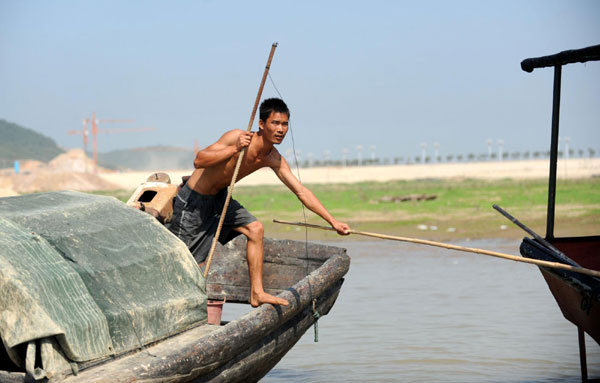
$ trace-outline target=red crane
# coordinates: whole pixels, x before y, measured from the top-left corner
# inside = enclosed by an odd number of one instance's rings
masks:
[[[93,148],[93,159],[96,173],[97,167],[98,162],[97,157],[97,136],[99,133],[103,133],[107,134],[112,133],[135,132],[139,132],[157,130],[154,128],[133,128],[111,129],[99,129],[98,126],[101,123],[113,123],[132,122],[135,120],[127,119],[97,119],[94,111],[91,118],[87,118],[83,119],[83,126],[81,130],[69,130],[68,134],[83,134],[84,151],[87,152],[88,134],[88,125],[91,121],[92,129],[91,129]]]

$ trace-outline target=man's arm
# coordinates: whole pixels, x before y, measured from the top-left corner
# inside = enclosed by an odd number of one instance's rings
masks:
[[[249,145],[253,132],[247,132],[240,130],[232,130],[225,133],[217,142],[199,151],[194,160],[194,168],[198,169],[203,168],[207,168],[215,165],[227,160]]]
[[[320,216],[326,221],[341,235],[348,235],[350,228],[347,224],[336,220],[328,211],[316,196],[310,190],[300,183],[298,179],[294,176],[286,160],[277,152],[278,158],[275,165],[272,168],[278,177],[298,198],[304,205],[312,211]]]

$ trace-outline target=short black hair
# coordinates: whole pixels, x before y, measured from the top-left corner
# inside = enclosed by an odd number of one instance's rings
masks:
[[[260,105],[259,112],[259,119],[265,122],[272,113],[283,113],[290,117],[290,113],[288,107],[282,99],[276,98],[265,99]]]

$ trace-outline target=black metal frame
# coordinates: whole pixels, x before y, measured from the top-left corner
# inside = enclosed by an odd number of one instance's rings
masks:
[[[554,67],[553,103],[552,114],[552,122],[548,195],[547,221],[546,230],[546,240],[551,242],[554,238],[555,210],[558,146],[560,106],[562,66],[572,63],[592,61],[600,61],[600,45],[596,45],[581,49],[564,51],[553,55],[526,59],[521,62],[521,68],[527,72],[532,72],[535,68]],[[600,379],[589,380],[587,374],[586,351],[584,332],[582,328],[578,326],[578,337],[579,345],[582,382],[600,382]]]
[[[581,63],[589,61],[596,61],[600,60],[600,45],[596,45],[580,49],[565,51],[552,55],[526,59],[521,62],[521,68],[527,72],[532,72],[535,68],[554,67],[553,103],[552,116],[552,123],[550,157],[550,168],[548,194],[547,225],[546,226],[546,239],[550,240],[554,239],[555,208],[558,148],[561,86],[562,66],[573,63]]]
[[[561,80],[562,66],[559,65],[554,67],[553,107],[552,112],[552,126],[551,137],[550,160],[550,168],[548,194],[547,222],[546,229],[546,239],[550,240],[554,238],[555,207],[557,170],[558,150],[559,128],[560,103],[561,89]]]

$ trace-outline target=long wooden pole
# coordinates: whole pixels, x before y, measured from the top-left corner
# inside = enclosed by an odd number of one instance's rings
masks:
[[[519,262],[533,264],[546,267],[566,270],[589,275],[596,277],[600,277],[600,271],[593,270],[585,268],[568,265],[556,262],[552,262],[521,257],[482,249],[465,247],[443,243],[427,240],[402,237],[352,230],[350,230],[350,234],[354,234],[382,239],[392,240],[420,244],[460,251],[487,255]],[[274,223],[301,226],[325,230],[335,231],[333,228],[324,226],[299,222],[293,222],[273,220]]]
[[[224,221],[234,188],[241,165],[246,149],[247,148],[243,148],[239,155],[230,184],[224,206],[220,218],[216,233],[212,243],[206,265],[204,276],[206,278],[208,274],[216,246]],[[247,132],[251,131],[262,93],[274,54],[274,53],[278,43],[273,43],[271,49],[263,75],[259,88],[252,112],[247,129]]]

